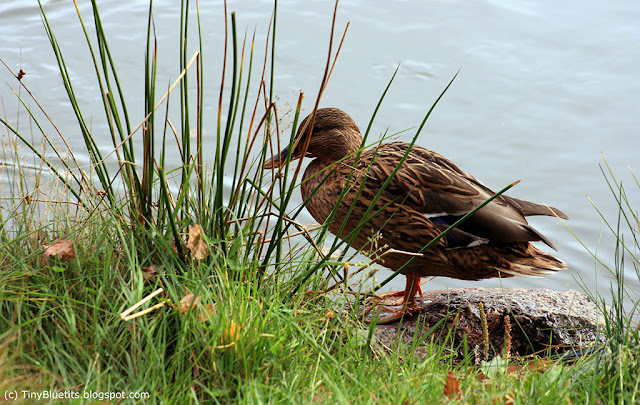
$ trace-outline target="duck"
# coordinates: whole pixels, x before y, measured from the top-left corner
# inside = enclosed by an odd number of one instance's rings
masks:
[[[525,217],[540,215],[569,219],[558,209],[501,194],[427,249],[422,249],[451,225],[495,194],[487,186],[440,154],[421,146],[399,141],[378,144],[368,149],[362,148],[363,139],[357,124],[347,113],[337,108],[320,108],[305,118],[299,126],[293,142],[264,163],[264,169],[276,169],[295,159],[311,158],[302,179],[300,188],[305,207],[318,223],[327,225],[329,231],[380,265],[402,273],[406,278],[405,289],[384,294],[400,298],[394,304],[400,308],[378,318],[377,323],[389,323],[420,312],[416,297],[422,295],[421,278],[434,276],[466,280],[478,280],[497,277],[528,276],[543,276],[568,268],[563,261],[534,246],[531,242],[541,242],[557,251],[552,242],[529,224]]]

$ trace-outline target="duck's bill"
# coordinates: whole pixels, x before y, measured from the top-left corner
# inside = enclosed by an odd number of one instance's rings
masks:
[[[278,168],[282,166],[286,163],[288,154],[289,152],[289,148],[286,148],[279,153],[280,154],[275,155],[264,164],[264,169],[269,169]],[[300,155],[294,150],[291,156],[291,161],[300,158]]]

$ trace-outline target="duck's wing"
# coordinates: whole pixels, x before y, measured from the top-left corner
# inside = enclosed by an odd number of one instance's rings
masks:
[[[437,153],[415,145],[389,183],[386,191],[398,199],[402,199],[403,204],[419,212],[432,222],[444,225],[450,225],[495,194],[471,175],[463,171],[450,161]],[[544,206],[503,196],[499,196],[463,223],[459,229],[476,237],[495,243],[534,241],[542,241],[555,249],[551,242],[527,223],[525,216],[536,214],[553,215],[554,211]],[[378,148],[370,166],[370,176],[383,181],[389,178],[405,154],[410,145],[400,142],[385,144]],[[557,214],[565,215],[556,210]]]

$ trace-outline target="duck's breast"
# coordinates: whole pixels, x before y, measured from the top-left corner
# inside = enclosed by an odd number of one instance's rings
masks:
[[[301,194],[306,207],[316,221],[321,224],[325,222],[340,199],[341,194],[346,184],[345,177],[340,174],[340,165],[330,165],[318,159],[314,159],[309,165],[305,171],[301,187]]]

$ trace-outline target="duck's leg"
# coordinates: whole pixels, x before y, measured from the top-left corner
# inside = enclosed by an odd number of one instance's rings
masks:
[[[414,275],[406,275],[406,286],[404,291],[394,291],[382,294],[383,297],[396,296],[402,294],[402,298],[396,301],[393,305],[402,305],[401,309],[393,311],[389,311],[389,315],[380,315],[376,322],[380,324],[392,323],[400,319],[406,314],[411,314],[419,309],[415,301],[416,294],[422,295],[422,290],[420,284],[420,276]]]
[[[407,275],[406,278],[406,285],[404,290],[399,290],[391,291],[377,295],[384,300],[391,297],[399,297],[399,299],[391,305],[397,306],[402,305],[409,300],[415,301],[415,296],[418,295],[422,296],[423,292],[420,283],[421,276]]]
[[[421,277],[419,276],[414,276],[415,278],[415,283],[417,287],[416,290],[416,294],[415,292],[414,297],[417,295],[423,296],[423,291],[421,287]]]

